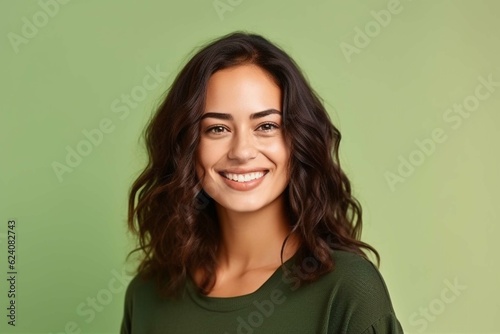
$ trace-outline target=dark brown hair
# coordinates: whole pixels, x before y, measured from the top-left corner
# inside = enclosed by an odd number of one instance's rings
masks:
[[[303,241],[295,259],[299,264],[307,259],[316,261],[316,270],[300,275],[300,282],[312,282],[335,267],[330,253],[336,249],[354,252],[368,259],[362,248],[373,251],[380,266],[380,256],[372,246],[361,241],[362,219],[361,205],[351,193],[350,182],[341,168],[338,153],[341,136],[339,131],[332,123],[320,99],[310,86],[296,63],[283,50],[260,35],[237,31],[207,43],[187,63],[178,74],[169,89],[167,95],[147,125],[144,136],[149,158],[148,164],[130,188],[128,207],[128,228],[138,239],[138,246],[128,254],[127,258],[136,251],[142,251],[143,256],[137,270],[145,279],[154,277],[163,295],[176,296],[188,277],[199,269],[205,274],[199,290],[208,294],[215,282],[216,252],[219,242],[219,230],[214,201],[203,191],[195,171],[196,151],[199,140],[199,124],[204,108],[207,84],[210,76],[219,70],[243,64],[255,64],[270,73],[282,91],[283,122],[282,127],[285,138],[291,147],[290,180],[285,190],[285,199],[288,217],[294,233],[298,233]]]

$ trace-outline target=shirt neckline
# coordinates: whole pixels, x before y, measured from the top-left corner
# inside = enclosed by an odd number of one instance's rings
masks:
[[[282,266],[279,266],[274,272],[258,289],[251,293],[239,296],[225,297],[206,296],[198,292],[196,285],[190,277],[187,278],[186,283],[186,289],[189,296],[196,304],[208,310],[224,312],[238,310],[252,305],[255,300],[270,299],[270,293],[279,285],[282,280],[283,274]],[[291,266],[297,255],[297,251],[294,255],[283,263],[287,267]]]

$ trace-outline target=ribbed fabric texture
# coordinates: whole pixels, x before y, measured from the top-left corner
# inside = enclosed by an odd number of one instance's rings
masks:
[[[182,300],[165,300],[160,298],[152,281],[144,281],[137,276],[132,279],[126,290],[123,319],[121,325],[121,334],[278,334],[372,334],[401,334],[403,330],[395,314],[386,285],[378,269],[370,262],[356,254],[344,251],[335,250],[332,255],[336,268],[315,282],[298,288],[295,281],[286,276],[281,268],[277,269],[269,279],[257,290],[250,294],[234,297],[207,297],[198,293],[192,280],[187,282]],[[315,263],[306,263],[302,266],[295,264],[295,256],[284,263],[289,269],[300,267],[302,271],[312,267]]]

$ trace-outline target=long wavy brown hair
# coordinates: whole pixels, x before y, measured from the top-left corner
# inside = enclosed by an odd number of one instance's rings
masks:
[[[299,233],[302,243],[296,255],[296,264],[315,260],[315,271],[301,272],[300,283],[313,281],[334,268],[331,252],[337,249],[356,253],[368,259],[363,249],[372,251],[377,259],[377,268],[380,264],[380,256],[372,246],[360,240],[362,227],[362,207],[351,193],[350,181],[341,168],[338,153],[341,136],[339,131],[332,123],[322,101],[310,86],[295,61],[279,47],[260,35],[241,31],[236,31],[207,43],[191,58],[178,74],[169,89],[167,94],[145,128],[144,137],[149,159],[147,165],[131,186],[129,193],[127,224],[130,232],[137,238],[138,244],[126,257],[140,250],[142,258],[136,270],[144,278],[154,278],[162,295],[174,297],[180,292],[188,277],[193,277],[195,270],[203,273],[199,290],[207,294],[215,284],[216,255],[220,240],[220,232],[214,201],[203,190],[195,172],[196,151],[200,137],[199,128],[200,118],[203,113],[208,80],[216,71],[243,64],[255,64],[270,73],[282,91],[283,120],[282,127],[284,135],[291,148],[289,183],[285,190],[285,202],[292,233]]]

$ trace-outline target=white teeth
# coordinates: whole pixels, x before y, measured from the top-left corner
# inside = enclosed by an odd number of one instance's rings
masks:
[[[264,176],[264,172],[255,172],[251,173],[243,174],[225,173],[222,173],[225,177],[231,180],[239,182],[247,182],[256,179],[260,178]]]

